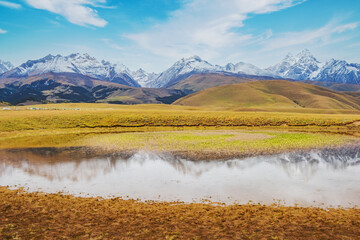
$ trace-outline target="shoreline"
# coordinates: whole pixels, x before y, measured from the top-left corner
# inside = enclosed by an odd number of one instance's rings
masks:
[[[253,150],[249,150],[245,152],[207,151],[189,151],[167,150],[163,151],[147,149],[117,150],[114,148],[109,148],[86,146],[58,147],[38,147],[16,148],[0,148],[0,154],[13,153],[20,153],[24,151],[32,152],[40,158],[43,152],[49,152],[54,156],[59,155],[66,160],[75,157],[81,157],[85,158],[94,157],[120,157],[126,160],[130,158],[134,155],[140,152],[144,152],[166,157],[170,157],[176,159],[182,159],[192,161],[225,161],[237,159],[242,160],[248,158],[264,156],[273,156],[288,153],[294,153],[314,151],[332,150],[348,148],[360,148],[360,140],[354,140],[351,142],[345,142],[340,144],[323,146],[315,146],[280,149],[268,149],[259,151]],[[49,158],[49,155],[45,156]]]
[[[236,159],[241,160],[247,158],[263,156],[271,156],[289,153],[293,153],[313,151],[332,150],[347,148],[360,148],[360,140],[355,140],[352,142],[347,142],[335,145],[302,147],[283,149],[279,149],[256,151],[239,152],[199,151],[182,151],[174,150],[166,151],[146,149],[118,150],[111,148],[107,148],[87,146],[57,147],[37,147],[15,148],[0,148],[0,157],[2,153],[20,153],[24,151],[30,151],[37,155],[41,156],[42,152],[50,152],[54,155],[61,154],[61,157],[67,159],[75,156],[84,158],[95,157],[120,157],[126,160],[130,158],[137,153],[144,152],[164,156],[168,156],[177,159],[182,159],[192,161],[209,161],[214,160],[219,161],[224,161]]]

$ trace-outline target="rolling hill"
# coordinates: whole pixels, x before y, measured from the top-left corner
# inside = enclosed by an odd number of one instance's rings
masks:
[[[177,105],[198,106],[221,107],[265,108],[307,108],[330,109],[347,109],[360,110],[360,100],[357,95],[353,96],[346,93],[338,92],[321,87],[299,82],[294,82],[283,80],[270,80],[266,81],[255,81],[238,84],[221,86],[208,89],[186,96],[172,103]]]

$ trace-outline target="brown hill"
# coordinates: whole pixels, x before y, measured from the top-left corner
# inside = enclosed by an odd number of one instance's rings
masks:
[[[249,77],[245,77],[233,76],[221,74],[197,74],[199,75],[194,75],[182,80],[174,85],[171,86],[170,89],[179,89],[187,93],[192,93],[200,91],[205,89],[223,85],[237,84],[251,81],[255,81],[259,79]]]
[[[299,82],[294,82],[283,80],[268,80],[266,81],[256,81],[239,84],[221,86],[208,89],[186,96],[173,103],[177,105],[200,106],[225,107],[261,108],[307,108],[330,109],[351,109],[360,110],[360,102],[359,98],[343,93],[334,91],[321,87]]]

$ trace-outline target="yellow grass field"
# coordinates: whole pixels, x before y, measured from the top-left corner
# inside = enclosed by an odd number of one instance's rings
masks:
[[[210,156],[239,156],[253,154],[272,153],[294,149],[301,149],[330,146],[355,142],[359,133],[360,115],[356,114],[305,113],[241,111],[224,109],[218,111],[205,108],[163,105],[136,105],[132,106],[101,104],[48,104],[44,105],[21,107],[13,107],[9,110],[0,110],[0,148],[53,147],[86,146],[95,147],[113,151],[134,151],[145,148],[152,151],[164,151],[188,153],[211,153]],[[256,138],[258,134],[266,137]]]

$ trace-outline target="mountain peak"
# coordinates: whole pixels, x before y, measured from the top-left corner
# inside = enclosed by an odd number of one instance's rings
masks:
[[[294,57],[292,53],[288,52],[290,53],[287,53],[287,56],[286,54],[285,59],[289,58],[293,58]]]
[[[44,57],[38,60],[42,60],[47,61],[52,59],[56,57],[55,56],[51,54],[49,54]]]
[[[199,62],[203,60],[197,55],[194,55],[188,58],[185,58],[185,60],[190,60],[191,61],[192,60],[199,61]]]
[[[301,51],[301,52],[296,55],[300,57],[303,56],[312,56],[312,55],[309,49],[305,48],[305,49]]]
[[[4,61],[0,60],[0,74],[1,74],[10,70],[14,68],[14,67],[11,62],[7,61]]]
[[[72,53],[74,54],[70,54],[70,55],[66,57],[69,58],[76,59],[80,59],[93,60],[91,61],[96,60],[93,56],[92,58],[88,53]]]
[[[141,73],[146,74],[147,73],[144,69],[140,68],[135,72],[137,73]]]

